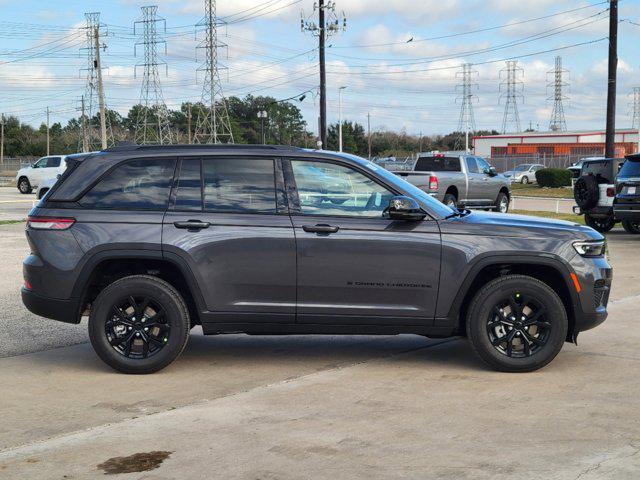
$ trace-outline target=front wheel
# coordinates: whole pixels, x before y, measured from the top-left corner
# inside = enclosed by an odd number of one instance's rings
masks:
[[[585,221],[586,225],[592,228],[601,233],[605,233],[610,231],[615,225],[615,217],[612,215],[602,218],[595,218],[588,214],[585,214]]]
[[[521,183],[527,185],[525,184],[529,184],[529,180],[527,176],[525,176],[521,179]]]
[[[180,294],[168,283],[156,277],[145,275],[134,275],[117,280],[102,291],[93,303],[89,320],[89,335],[92,346],[100,358],[111,367],[123,373],[138,374],[153,373],[167,366],[177,358],[186,346],[190,327],[188,310]]]
[[[472,347],[478,356],[487,364],[497,370],[508,372],[525,372],[537,370],[552,361],[561,349],[567,336],[568,320],[564,305],[554,290],[540,280],[525,275],[507,275],[489,282],[480,289],[471,302],[466,319],[467,334]]]
[[[21,194],[30,194],[32,191],[32,187],[29,181],[26,177],[23,177],[19,179],[18,184],[18,190],[19,190]]]
[[[624,220],[623,219],[622,223],[624,230],[629,233],[634,234],[640,234],[640,221]]]

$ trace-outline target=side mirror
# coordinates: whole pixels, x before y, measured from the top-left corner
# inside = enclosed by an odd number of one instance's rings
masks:
[[[492,166],[488,167],[490,168],[485,169],[485,173],[490,176],[493,177],[497,175],[498,175],[497,170]]]
[[[417,221],[423,220],[426,216],[426,214],[415,200],[406,196],[393,196],[390,200],[388,205],[383,212],[383,218],[394,220]]]

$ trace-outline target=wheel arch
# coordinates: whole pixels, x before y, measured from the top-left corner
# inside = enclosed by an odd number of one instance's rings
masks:
[[[533,277],[549,285],[559,296],[565,307],[569,323],[567,341],[572,341],[575,329],[575,305],[579,304],[579,300],[575,291],[570,287],[573,285],[570,274],[571,270],[562,260],[553,256],[520,256],[510,256],[486,257],[478,261],[470,270],[464,282],[460,287],[453,303],[449,310],[447,318],[456,325],[458,334],[466,336],[466,319],[467,311],[473,297],[482,286],[494,279],[507,274],[518,274]]]
[[[459,200],[460,199],[459,194],[459,192],[456,186],[454,185],[452,185],[448,187],[445,192],[445,195],[449,194],[454,195],[457,200]]]
[[[92,256],[83,266],[74,285],[72,296],[79,299],[81,315],[101,290],[118,279],[131,275],[144,274],[156,276],[170,283],[183,297],[188,307],[193,323],[199,323],[200,312],[205,310],[203,297],[193,274],[188,266],[180,257],[173,255],[165,255],[159,250],[110,250],[99,252]]]

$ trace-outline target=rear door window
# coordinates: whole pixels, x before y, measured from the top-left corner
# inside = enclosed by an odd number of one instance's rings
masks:
[[[163,210],[167,207],[172,180],[174,175],[175,159],[140,159],[128,161],[119,165],[108,173],[90,190],[82,198],[79,203],[85,207],[97,209],[134,210]]]
[[[430,157],[419,157],[416,164],[414,171],[446,171],[457,172],[461,171],[460,161],[459,157],[432,156]]]
[[[198,211],[202,210],[202,190],[201,161],[200,157],[193,159],[183,159],[180,164],[180,172],[179,172],[174,210],[179,211]]]
[[[466,161],[467,169],[469,173],[479,173],[479,170],[475,157],[466,157]]]
[[[60,166],[61,161],[61,157],[48,157],[46,167],[49,168],[56,168]]]
[[[205,210],[217,212],[242,213],[276,213],[275,165],[273,159],[213,158],[205,158],[203,162],[204,204]]]

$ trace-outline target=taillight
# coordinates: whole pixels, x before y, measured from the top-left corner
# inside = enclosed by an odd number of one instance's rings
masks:
[[[612,187],[608,187],[606,191],[607,198],[608,197],[614,197],[615,195],[615,189]]]
[[[75,222],[75,218],[44,217],[33,217],[28,217],[27,226],[33,229],[48,230],[65,230],[71,227]]]
[[[32,290],[32,287],[28,280],[25,279],[24,284],[24,288],[28,290]]]
[[[435,175],[431,175],[429,179],[429,190],[438,190],[439,186],[438,179]]]

